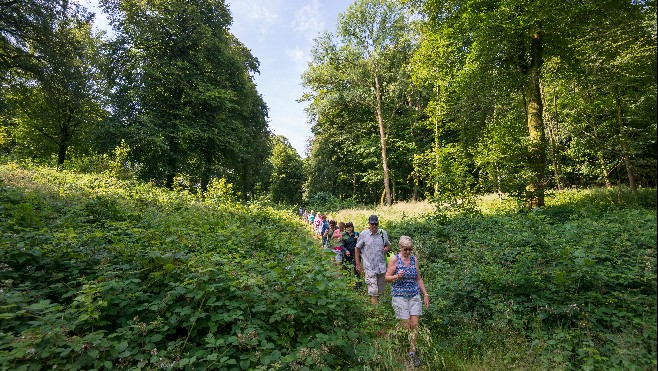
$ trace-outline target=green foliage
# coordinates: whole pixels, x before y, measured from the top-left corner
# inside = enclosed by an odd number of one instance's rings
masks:
[[[111,19],[117,35],[112,44],[111,67],[107,69],[113,83],[110,99],[112,111],[107,127],[110,148],[119,144],[112,141],[125,140],[131,149],[130,158],[137,166],[139,177],[173,189],[176,178],[182,179],[186,188],[204,192],[213,178],[224,178],[235,184],[237,190],[244,198],[253,197],[255,189],[269,180],[266,160],[271,152],[267,120],[267,107],[256,89],[252,75],[258,72],[258,61],[245,46],[228,31],[232,20],[225,2],[217,0],[153,2],[124,0],[120,1],[102,1]]]
[[[352,291],[353,281],[343,277],[305,231],[304,225],[290,214],[254,204],[249,206],[225,202],[231,189],[225,183],[214,185],[204,200],[187,192],[170,192],[137,182],[37,167],[23,167],[9,163],[0,166],[0,290],[0,369],[63,367],[68,369],[199,368],[228,369],[333,369],[354,367],[370,358],[364,319],[365,302]],[[354,355],[361,352],[361,361]]]
[[[242,205],[231,202],[229,185],[213,185],[217,192],[201,197],[185,191],[171,192],[133,181],[8,163],[0,165],[0,290],[0,368],[15,369],[59,366],[69,369],[114,368],[339,369],[393,369],[404,363],[405,333],[397,328],[390,305],[369,306],[366,299],[351,290],[353,280],[342,276],[292,214],[256,204]],[[422,317],[418,348],[426,369],[652,369],[656,367],[656,189],[561,191],[547,196],[547,207],[528,211],[511,200],[480,200],[478,213],[416,215],[421,208],[431,211],[430,205],[399,205],[375,210],[394,243],[401,234],[413,236],[432,304]],[[362,224],[373,209],[340,211],[345,218]]]
[[[65,2],[56,6],[47,7],[53,12],[47,23],[41,25],[43,34],[31,36],[15,47],[24,48],[23,53],[31,57],[29,65],[10,65],[10,73],[0,70],[9,82],[0,89],[3,103],[7,103],[7,118],[1,124],[12,139],[11,149],[15,154],[28,158],[47,160],[54,158],[58,165],[63,164],[72,153],[81,154],[87,153],[92,149],[91,138],[105,114],[101,107],[105,84],[100,72],[102,40],[92,29],[90,14],[78,4]],[[38,2],[30,1],[26,8],[33,6]],[[7,43],[16,42],[20,37]]]
[[[299,205],[302,198],[302,188],[304,181],[304,171],[302,159],[284,136],[276,136],[272,138],[274,142],[271,159],[272,173],[270,178],[269,191],[272,201],[279,203],[286,203],[289,205]]]
[[[440,215],[386,224],[392,236],[409,235],[414,238],[418,252],[424,262],[423,275],[434,304],[423,317],[423,323],[430,329],[435,343],[441,343],[448,359],[465,357],[475,363],[486,354],[490,345],[512,340],[529,355],[519,368],[651,369],[656,367],[656,233],[655,188],[635,193],[626,190],[619,192],[605,190],[557,193],[546,200],[549,207],[532,211],[503,207],[496,211],[489,206],[486,212],[448,217]],[[515,359],[508,359],[506,363],[519,365]]]
[[[508,0],[498,2],[421,0],[411,2],[421,8],[425,18],[421,43],[412,60],[412,80],[432,95],[424,109],[435,131],[436,147],[458,144],[466,162],[472,161],[478,191],[511,193],[523,201],[540,193],[543,186],[554,187],[611,185],[615,182],[655,186],[655,163],[656,21],[655,2],[607,2],[573,4],[561,1],[547,0],[529,3],[524,1]],[[539,99],[527,90],[533,68],[542,69],[537,77],[542,83],[542,95]],[[543,120],[541,131],[529,127],[528,102],[544,113],[535,119]],[[541,41],[542,64],[533,65],[532,44]],[[545,133],[547,141],[539,140],[545,148],[537,152],[533,143]],[[525,185],[533,185],[536,191],[528,192]]]
[[[306,92],[302,99],[310,102],[309,111],[314,136],[310,144],[305,193],[306,200],[319,192],[331,193],[341,200],[355,199],[359,202],[379,202],[383,199],[403,200],[410,198],[416,188],[410,180],[413,169],[411,159],[415,150],[415,142],[420,142],[426,132],[414,126],[419,111],[410,106],[421,99],[411,84],[407,64],[416,45],[408,8],[395,1],[383,0],[355,1],[340,17],[335,34],[325,33],[316,38],[312,53],[313,59],[302,77]]]

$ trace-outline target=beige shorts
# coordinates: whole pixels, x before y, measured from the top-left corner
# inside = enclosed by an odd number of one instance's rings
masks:
[[[396,319],[408,320],[411,316],[422,316],[422,303],[420,295],[416,295],[412,297],[392,297],[392,305],[395,312]]]
[[[366,270],[364,279],[367,287],[368,295],[371,296],[379,296],[383,295],[385,288],[386,283],[385,278],[385,273],[377,274]]]

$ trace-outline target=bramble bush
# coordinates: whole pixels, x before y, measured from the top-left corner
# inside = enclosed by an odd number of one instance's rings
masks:
[[[467,358],[474,365],[491,347],[500,349],[500,354],[526,354],[520,360],[513,357],[497,361],[501,367],[575,369],[656,369],[656,190],[642,190],[636,194],[614,190],[559,192],[550,196],[547,208],[528,210],[502,205],[498,211],[491,205],[483,212],[448,216],[439,214],[388,225],[393,240],[403,234],[412,235],[424,265],[423,275],[434,304],[425,314],[422,321],[429,328],[435,342],[448,361],[446,368],[461,368]],[[524,339],[518,344],[504,344]]]
[[[238,205],[227,198],[227,192],[204,199],[185,192],[169,192],[142,183],[39,167],[28,168],[9,163],[0,167],[0,369],[34,369],[58,367],[73,369],[183,368],[188,369],[326,369],[349,368],[368,361],[367,326],[364,322],[365,301],[349,288],[354,284],[342,276],[305,230],[304,225],[290,214],[257,205]]]
[[[218,182],[205,197],[182,191],[172,192],[129,180],[10,163],[0,165],[0,369],[33,369],[63,367],[70,369],[322,369],[400,369],[407,337],[398,330],[388,301],[373,309],[362,294],[353,292],[351,279],[343,277],[293,214],[257,204],[242,205],[234,202],[230,186]],[[528,210],[510,200],[479,202],[477,212],[420,214],[420,207],[347,210],[355,224],[375,211],[395,243],[401,234],[413,236],[432,303],[422,318],[418,351],[425,362],[421,369],[656,369],[656,191],[615,189],[558,192],[547,197],[547,208]]]

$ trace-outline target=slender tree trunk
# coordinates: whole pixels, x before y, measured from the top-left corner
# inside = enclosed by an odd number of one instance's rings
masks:
[[[58,157],[57,164],[58,166],[63,165],[66,160],[66,156],[72,135],[73,129],[72,127],[73,115],[69,109],[64,117],[64,123],[59,126],[58,151]]]
[[[603,153],[598,151],[597,156],[597,157],[601,166],[601,169],[605,184],[606,188],[608,189],[612,189],[612,184],[610,181],[609,177],[609,173],[606,166]]]
[[[630,158],[630,147],[627,138],[626,139],[623,119],[622,106],[621,100],[618,92],[616,92],[615,97],[616,108],[617,114],[617,120],[620,130],[620,139],[622,147],[622,158],[624,162],[627,173],[630,188],[632,192],[637,192],[637,186],[636,179],[634,171],[634,167]]]
[[[503,194],[502,195],[501,185],[501,181],[500,172],[498,164],[496,164],[496,170],[497,188],[497,193],[499,200],[499,202],[502,202]]]
[[[434,146],[435,166],[436,178],[434,182],[434,198],[438,197],[439,189],[439,183],[438,172],[440,167],[439,160],[439,129],[438,131],[439,115],[438,102],[439,96],[438,94],[439,90],[438,83],[435,86],[435,91],[437,102],[437,106],[435,114],[434,142]]]
[[[386,149],[386,145],[384,125],[382,112],[381,91],[379,80],[377,73],[374,74],[375,87],[375,91],[377,102],[376,112],[377,116],[377,120],[379,125],[380,139],[381,143],[382,163],[383,168],[384,188],[384,192],[387,206],[388,205],[389,207],[392,203],[392,197],[390,187],[389,175],[389,171],[387,162]]]
[[[557,157],[557,149],[556,130],[553,125],[554,122],[557,127],[557,110],[556,97],[554,93],[553,100],[553,105],[556,111],[553,120],[549,120],[546,126],[547,126],[549,137],[551,152],[551,160],[554,172],[554,176],[557,189],[561,190],[562,188],[560,180],[561,175],[560,172],[560,165],[559,160]]]
[[[57,164],[58,166],[63,165],[66,159],[66,156],[69,145],[69,133],[68,126],[64,126],[60,128],[60,136],[58,146],[58,157]]]
[[[541,207],[545,206],[544,198],[545,180],[546,154],[546,138],[543,117],[543,107],[540,86],[540,77],[542,61],[542,39],[541,34],[538,30],[533,36],[531,44],[531,60],[530,65],[527,71],[527,77],[525,89],[527,121],[530,138],[530,146],[529,150],[530,158],[530,166],[533,174],[533,178],[526,188],[536,201],[536,206]],[[534,204],[532,199],[530,205]]]
[[[178,169],[177,164],[176,156],[178,156],[178,148],[177,139],[175,135],[171,134],[169,137],[169,161],[165,165],[167,169],[165,184],[166,188],[173,189],[174,183],[174,179]]]

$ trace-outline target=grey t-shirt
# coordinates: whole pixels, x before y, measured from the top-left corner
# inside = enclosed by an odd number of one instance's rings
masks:
[[[387,233],[382,228],[373,234],[369,228],[360,233],[356,247],[359,251],[363,262],[363,268],[367,271],[379,274],[386,272],[386,264],[385,255],[383,250],[385,246],[390,245]]]

